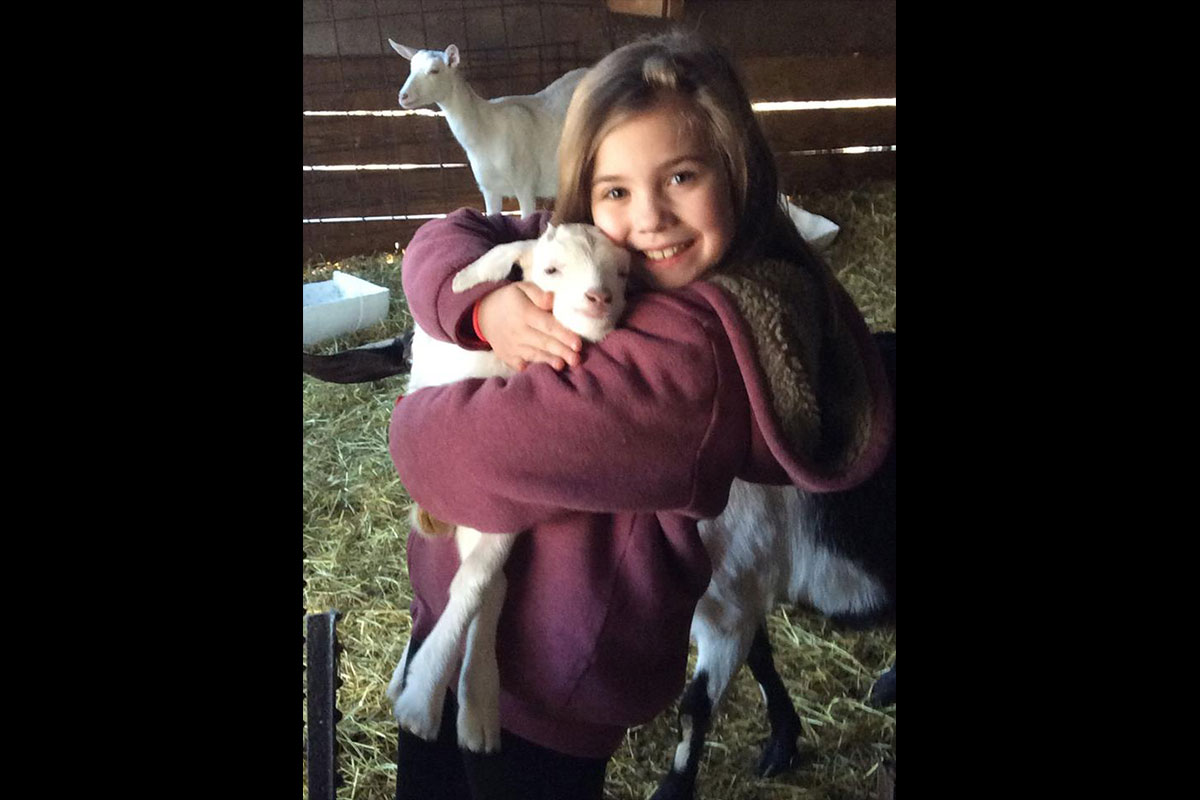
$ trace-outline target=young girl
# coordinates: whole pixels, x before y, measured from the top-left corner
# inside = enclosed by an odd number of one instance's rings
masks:
[[[397,403],[390,428],[390,450],[399,475],[415,501],[435,516],[488,531],[523,531],[506,564],[509,589],[499,627],[502,751],[492,755],[459,754],[454,744],[454,698],[447,696],[441,739],[432,744],[400,732],[397,798],[601,798],[606,764],[630,726],[646,723],[672,704],[684,685],[691,615],[710,578],[710,563],[697,532],[697,521],[722,512],[733,477],[827,492],[851,488],[875,471],[891,439],[891,402],[877,352],[861,316],[825,265],[808,249],[777,202],[777,179],[770,152],[728,59],[690,35],[674,34],[621,47],[599,62],[578,87],[568,112],[561,146],[557,220],[592,223],[632,252],[643,290],[631,297],[622,327],[587,349],[549,314],[547,297],[528,283],[486,284],[459,295],[450,290],[452,274],[499,243],[536,237],[549,219],[544,213],[522,220],[462,210],[419,229],[405,255],[402,280],[415,320],[430,334],[469,348],[489,347],[522,372],[510,379],[473,380],[419,391]],[[458,561],[454,543],[408,536],[414,649],[441,614]]]

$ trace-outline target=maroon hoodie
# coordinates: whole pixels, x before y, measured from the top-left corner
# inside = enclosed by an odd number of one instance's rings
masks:
[[[814,490],[842,489],[858,483],[877,467],[891,435],[890,402],[878,402],[886,390],[874,345],[848,297],[836,300],[860,350],[872,401],[866,413],[868,435],[844,469],[830,471],[791,443],[771,408],[770,384],[756,358],[754,326],[744,321],[735,297],[705,280],[681,289],[631,296],[622,325],[598,344],[585,344],[580,365],[558,372],[540,363],[511,378],[475,379],[417,391],[396,404],[390,428],[390,452],[400,477],[414,500],[435,517],[491,532],[529,532],[517,539],[505,569],[509,584],[498,635],[502,727],[555,751],[583,757],[610,757],[628,728],[648,722],[668,706],[684,687],[690,619],[712,571],[696,523],[723,511],[732,478],[801,485]],[[420,228],[403,257],[403,284],[415,322],[435,338],[479,348],[469,331],[473,303],[500,284],[487,283],[457,295],[449,288],[454,273],[499,243],[537,237],[549,217],[543,212],[522,221],[463,209]],[[460,563],[454,543],[409,534],[408,551],[414,637],[424,638],[446,605],[448,586]]]

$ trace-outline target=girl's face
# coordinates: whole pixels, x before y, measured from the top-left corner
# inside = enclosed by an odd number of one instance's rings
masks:
[[[597,151],[591,189],[592,221],[614,241],[634,251],[634,264],[653,287],[662,289],[679,288],[704,274],[721,260],[735,235],[734,216],[728,177],[720,158],[683,116],[689,107],[683,98],[672,97],[650,110],[634,115],[611,130],[602,140]]]

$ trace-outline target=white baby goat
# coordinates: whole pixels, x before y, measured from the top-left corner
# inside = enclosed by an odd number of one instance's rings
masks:
[[[517,197],[522,218],[534,213],[537,197],[552,198],[557,194],[557,150],[567,109],[576,86],[587,71],[585,67],[570,71],[536,94],[483,99],[474,92],[460,72],[461,57],[457,47],[451,43],[444,51],[412,49],[388,39],[394,50],[411,62],[409,76],[398,93],[401,108],[412,109],[435,103],[444,111],[452,133],[465,150],[478,186],[483,194],[487,215],[500,213],[503,197]]]
[[[393,674],[386,693],[401,727],[425,739],[434,740],[440,728],[444,697],[464,633],[466,641],[459,683],[457,731],[459,745],[474,752],[493,752],[500,748],[499,675],[495,651],[496,628],[507,588],[503,567],[517,533],[485,533],[460,525],[453,532],[462,562],[449,588],[448,605],[407,666],[408,646]],[[461,271],[453,278],[452,289],[458,293],[483,281],[505,279],[514,263],[521,263],[525,279],[554,294],[553,313],[562,323],[588,341],[599,341],[614,328],[624,309],[631,255],[594,227],[581,224],[550,225],[539,239],[499,245]],[[412,347],[412,363],[408,392],[472,377],[506,376],[514,374],[492,351],[469,351],[436,339],[415,326]],[[428,514],[417,512],[417,529],[430,530]]]

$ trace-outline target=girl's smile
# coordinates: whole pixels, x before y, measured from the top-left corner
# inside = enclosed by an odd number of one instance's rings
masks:
[[[603,138],[597,150],[592,183],[591,206],[594,223],[614,241],[636,251],[641,257],[634,260],[649,283],[657,289],[679,288],[704,274],[721,260],[733,238],[735,229],[730,189],[723,163],[703,138],[694,107],[685,98],[670,95],[652,109],[633,115],[616,126]]]
[[[691,247],[694,242],[694,240],[675,245],[662,249],[645,251],[644,256],[649,260],[653,261],[662,266],[667,266],[664,262],[668,262],[682,252]]]

